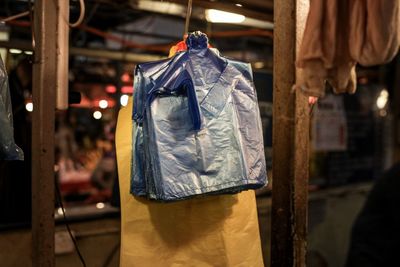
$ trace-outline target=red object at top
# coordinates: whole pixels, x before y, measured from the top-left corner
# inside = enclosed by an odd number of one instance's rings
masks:
[[[183,40],[179,42],[175,45],[171,47],[169,53],[169,57],[171,57],[175,55],[176,53],[180,52],[185,51],[187,50],[187,46],[186,41],[187,36],[185,36]],[[208,46],[210,48],[212,47],[209,43]]]

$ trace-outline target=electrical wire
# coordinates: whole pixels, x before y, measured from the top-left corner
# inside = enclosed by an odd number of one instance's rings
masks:
[[[112,248],[111,252],[110,252],[102,266],[103,267],[108,267],[112,261],[112,260],[120,247],[120,242],[119,242]]]
[[[7,18],[1,19],[1,22],[7,23],[7,22],[18,19],[19,18],[21,18],[29,15],[30,13],[30,11],[24,11],[26,12],[22,12],[8,17]]]
[[[83,22],[85,13],[85,4],[84,0],[79,0],[80,6],[80,12],[79,17],[76,22],[73,23],[69,23],[70,27],[74,28],[77,27]]]
[[[55,185],[56,189],[56,195],[58,203],[62,210],[63,217],[64,219],[65,225],[73,243],[76,251],[81,262],[83,266],[84,267],[86,267],[86,263],[80,251],[78,246],[77,241],[70,228],[69,223],[66,216],[64,206],[62,202],[62,200],[59,185],[57,181],[56,181]]]

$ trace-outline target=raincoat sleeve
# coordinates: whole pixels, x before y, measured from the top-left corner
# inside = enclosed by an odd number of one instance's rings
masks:
[[[142,124],[144,113],[144,98],[146,93],[144,83],[145,83],[145,79],[141,70],[139,67],[136,67],[134,75],[134,102],[138,104],[133,108],[133,116],[132,139],[132,153],[136,153],[132,158],[131,170],[132,174],[131,181],[131,186],[130,190],[133,194],[142,196],[146,196],[146,187],[144,173],[145,164],[144,163],[145,158],[143,145],[143,124]]]
[[[0,57],[0,160],[23,160],[24,155],[21,149],[15,144],[14,140],[14,136],[12,111],[10,95],[9,90],[8,79],[7,74],[2,60]]]
[[[166,204],[135,197],[129,193],[131,172],[130,164],[132,155],[131,149],[132,145],[131,133],[132,129],[132,99],[130,99],[128,106],[121,109],[118,118],[116,134],[116,144],[121,200],[121,242],[120,267],[151,266],[157,267],[172,266],[200,267],[207,266],[242,266],[263,267],[263,263],[257,215],[257,211],[254,191],[247,191],[234,195],[225,195],[211,196]]]

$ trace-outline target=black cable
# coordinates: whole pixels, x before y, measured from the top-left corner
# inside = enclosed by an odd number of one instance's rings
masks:
[[[114,257],[114,256],[120,247],[120,242],[118,242],[112,249],[110,253],[107,257],[105,261],[102,266],[103,267],[107,267],[109,266],[111,262]]]
[[[76,251],[83,266],[86,267],[86,264],[84,259],[81,253],[77,244],[77,241],[70,228],[69,223],[66,216],[64,207],[62,201],[61,195],[58,182],[56,181],[55,185],[56,189],[56,194],[58,203],[62,210],[63,217],[64,219],[65,225],[72,240]]]

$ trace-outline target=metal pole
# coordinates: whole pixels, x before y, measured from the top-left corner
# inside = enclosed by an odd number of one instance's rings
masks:
[[[68,88],[69,56],[69,7],[70,9],[69,1],[58,1],[58,9],[59,11],[57,27],[58,28],[57,37],[57,73],[56,96],[56,105],[57,109],[62,110],[68,109]]]
[[[56,45],[57,35],[57,18],[58,10],[57,5],[58,1],[50,0],[35,0],[34,25],[34,30],[36,43],[35,52],[35,58],[33,68],[33,111],[32,134],[32,249],[32,262],[34,267],[51,267],[55,265],[54,250],[54,157],[54,132],[55,112],[57,65],[57,49]]]
[[[309,156],[308,152],[309,140],[309,109],[306,97],[299,92],[293,92],[292,88],[296,80],[296,71],[295,67],[296,49],[299,45],[308,8],[307,1],[303,0],[282,0],[274,2],[274,89],[273,132],[273,174],[271,244],[271,267],[301,267],[305,266],[307,226],[308,186],[308,176]]]

